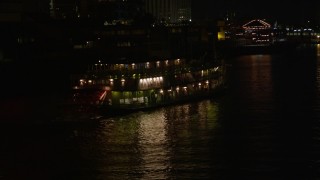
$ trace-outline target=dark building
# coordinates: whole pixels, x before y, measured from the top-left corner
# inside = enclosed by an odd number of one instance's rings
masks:
[[[18,58],[19,54],[20,44],[31,44],[35,41],[34,37],[36,34],[37,23],[41,21],[49,20],[49,3],[45,0],[2,0],[0,3],[0,40],[1,38],[0,47],[0,61],[11,61]]]
[[[119,24],[130,24],[137,21],[142,19],[145,21],[145,16],[151,16],[158,22],[172,24],[180,23],[185,22],[189,22],[192,20],[191,11],[191,0],[123,0],[50,0],[50,11],[51,17],[57,19],[80,18],[91,18],[104,20],[106,24],[110,25]]]
[[[49,0],[47,3],[48,7],[47,12],[52,17],[45,20],[20,21],[13,26],[14,31],[10,31],[9,36],[5,32],[7,40],[1,44],[2,49],[7,48],[6,52],[1,54],[10,54],[17,59],[49,59],[56,58],[60,60],[67,59],[70,61],[87,61],[90,57],[95,58],[103,57],[107,59],[128,58],[135,58],[135,59],[152,57],[171,58],[192,58],[201,56],[207,52],[213,50],[207,46],[212,44],[213,35],[209,36],[212,30],[206,26],[180,23],[191,20],[191,0],[177,1],[127,0],[129,1],[117,0]],[[24,9],[28,9],[23,0],[11,3],[14,12],[24,14]],[[41,3],[33,10],[34,14],[40,14],[44,6],[40,6],[43,1],[39,0],[28,1],[34,4]],[[152,16],[162,19],[166,17],[166,24],[151,26],[153,20]],[[25,14],[17,17],[26,18]],[[16,2],[20,6],[13,6]]]
[[[34,18],[32,19],[48,17],[49,13],[49,0],[2,0],[0,3],[0,22],[19,22],[26,18]]]
[[[72,19],[76,18],[87,19],[97,19],[102,20],[109,24],[116,23],[121,23],[126,24],[130,23],[134,19],[144,14],[144,0],[132,0],[128,1],[118,0],[50,0],[50,13],[52,18],[57,19]]]
[[[192,20],[191,13],[191,0],[146,0],[146,12],[151,14],[159,21],[163,23],[173,24],[178,23],[184,22],[188,22]]]

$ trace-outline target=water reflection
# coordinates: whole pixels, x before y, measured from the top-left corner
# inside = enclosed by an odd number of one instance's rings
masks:
[[[316,45],[317,59],[317,86],[319,90],[320,88],[320,44],[318,44]]]
[[[316,45],[317,51],[317,57],[320,57],[320,44],[318,44]]]
[[[313,145],[317,148],[320,148],[319,146],[320,140],[320,44],[317,44],[316,47],[316,52],[317,56],[316,63],[316,83],[317,91],[316,96],[317,102],[315,106],[312,108],[316,110],[315,115],[315,117],[316,121],[314,126],[313,129],[315,135],[314,136],[315,145]],[[316,162],[317,167],[320,167],[320,156]]]
[[[143,169],[143,174],[142,179],[168,179],[168,173],[171,169],[171,165],[170,156],[172,151],[170,141],[170,137],[168,133],[168,125],[167,121],[169,120],[165,118],[164,108],[160,110],[152,113],[151,113],[138,116],[136,120],[139,122],[139,127],[136,132],[139,134],[138,143],[138,147],[141,152],[142,165],[141,169]]]
[[[274,92],[273,69],[272,63],[273,57],[270,55],[248,55],[244,56],[241,56],[235,59],[235,65],[237,69],[233,69],[234,76],[232,80],[233,84],[233,90],[236,92],[235,97],[238,103],[248,103],[245,107],[249,108],[253,108],[253,110],[260,111],[262,112],[272,108],[272,104],[274,103]],[[243,107],[245,106],[238,104],[239,108]]]
[[[210,151],[207,146],[212,140],[219,123],[217,121],[219,110],[217,103],[209,100],[199,102],[161,108],[154,111],[133,113],[133,114],[101,120],[98,127],[92,132],[92,128],[78,128],[73,130],[73,140],[79,142],[78,146],[82,159],[95,165],[93,169],[98,169],[99,177],[105,179],[114,179],[115,176],[118,179],[170,179],[178,176],[187,177],[189,173],[196,171],[202,172],[204,176],[208,176],[211,172],[208,164],[207,164]]]

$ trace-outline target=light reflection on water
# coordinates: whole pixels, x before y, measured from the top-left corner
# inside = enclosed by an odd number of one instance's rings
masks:
[[[174,177],[173,174],[177,173],[178,176],[187,177],[189,173],[193,176],[193,172],[197,171],[201,172],[200,176],[209,176],[210,172],[207,162],[210,152],[208,148],[218,124],[217,120],[218,116],[218,104],[209,100],[205,100],[200,102],[163,108],[153,111],[135,113],[128,115],[104,119],[100,121],[98,126],[94,130],[81,127],[73,130],[71,134],[72,140],[81,139],[80,143],[78,146],[82,158],[95,164],[98,164],[99,176],[104,179],[141,179],[170,179]]]
[[[238,102],[249,103],[248,106],[244,106],[247,108],[253,108],[252,111],[259,111],[263,114],[263,111],[269,111],[269,107],[270,108],[274,107],[270,104],[274,103],[274,89],[272,69],[272,63],[273,57],[270,55],[249,55],[245,56],[242,56],[236,59],[237,66],[241,69],[241,73],[237,74],[235,86],[237,92],[242,94],[237,94],[237,98],[242,99]]]

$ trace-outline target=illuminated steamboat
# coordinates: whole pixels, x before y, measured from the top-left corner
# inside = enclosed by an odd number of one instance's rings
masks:
[[[105,64],[100,61],[96,64],[92,65],[85,74],[76,77],[73,87],[73,92],[72,103],[77,105],[98,107],[99,109],[112,111],[112,109],[121,110],[132,110],[143,109],[167,105],[179,102],[183,102],[211,96],[223,89],[225,84],[225,69],[222,64],[210,63],[199,63],[201,62],[188,63],[183,59],[175,59],[171,60],[155,61],[149,62],[118,64]]]

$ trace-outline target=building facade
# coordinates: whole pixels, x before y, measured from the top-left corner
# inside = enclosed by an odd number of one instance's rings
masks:
[[[153,15],[158,22],[165,23],[173,24],[178,23],[191,21],[192,18],[191,13],[191,0],[146,0],[146,12]]]
[[[82,18],[90,18],[103,19],[109,22],[127,19],[133,19],[140,15],[144,13],[144,0],[50,0],[50,13],[52,18],[59,19]]]

